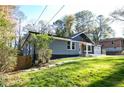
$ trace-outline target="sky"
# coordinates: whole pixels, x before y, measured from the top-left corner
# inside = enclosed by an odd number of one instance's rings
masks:
[[[75,4],[69,4],[65,3],[65,7],[60,12],[50,23],[51,23],[57,20],[58,19],[59,19],[66,15],[73,14],[80,11],[84,10],[88,10],[92,12],[96,15],[101,15],[101,14],[105,16],[105,17],[109,17],[110,13],[114,11],[115,9],[122,8],[124,5],[124,0],[107,0],[109,1],[105,0],[104,1],[102,0],[85,0],[85,2],[83,2],[80,0],[79,1],[79,3]],[[20,10],[25,14],[27,18],[22,22],[23,26],[28,23],[35,22],[39,16],[45,6],[45,4],[43,5],[22,5],[20,6]],[[62,5],[63,4],[59,4],[53,5],[55,4],[49,4],[47,8],[43,14],[40,19],[42,20],[49,21],[55,13],[59,10]],[[111,25],[115,32],[115,36],[118,37],[123,37],[122,32],[124,27],[122,22],[115,22]]]

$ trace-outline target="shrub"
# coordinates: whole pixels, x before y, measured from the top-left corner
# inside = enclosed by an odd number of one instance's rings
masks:
[[[49,63],[50,57],[51,59],[52,51],[51,49],[40,49],[38,53],[38,64],[45,63]]]
[[[52,50],[49,49],[49,44],[50,44],[52,40],[51,36],[49,36],[46,34],[32,34],[32,37],[29,41],[31,44],[36,46],[35,49],[38,49],[38,65],[40,65],[44,63],[48,63],[50,59],[52,54]]]
[[[0,71],[5,72],[11,71],[14,70],[16,63],[16,50],[12,48],[8,47],[3,47],[5,48],[0,48]]]
[[[12,24],[12,20],[7,19],[6,15],[1,12],[0,13],[0,86],[4,86],[4,74],[2,73],[14,70],[15,66],[14,68],[16,61],[16,49],[12,47],[13,45],[13,41],[15,38],[15,34],[14,30],[15,32],[14,28],[15,24]]]

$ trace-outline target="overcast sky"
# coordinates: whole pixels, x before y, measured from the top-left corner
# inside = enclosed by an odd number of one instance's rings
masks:
[[[124,0],[112,0],[114,1],[110,0],[84,0],[86,1],[80,0],[68,0],[68,2],[63,2],[66,0],[64,0],[60,2],[58,1],[52,0],[53,1],[51,4],[50,2],[51,0],[48,3],[45,3],[41,5],[23,5],[20,7],[20,10],[24,12],[24,13],[27,17],[27,18],[24,22],[24,24],[32,21],[36,20],[39,16],[46,4],[49,4],[46,10],[43,14],[40,19],[44,20],[49,21],[52,16],[59,10],[63,3],[64,5],[65,3],[65,6],[61,12],[51,21],[51,23],[56,20],[63,17],[64,16],[69,14],[73,14],[80,11],[84,10],[88,10],[92,12],[97,15],[100,15],[101,14],[107,17],[109,17],[110,13],[116,9],[120,8],[124,6]],[[112,25],[112,27],[115,31],[116,32],[115,36],[118,37],[122,37],[122,32],[124,27],[124,23],[118,22],[114,22]],[[54,3],[53,3],[54,1],[56,2]],[[37,4],[37,2],[35,3]],[[70,2],[72,3],[69,3]]]

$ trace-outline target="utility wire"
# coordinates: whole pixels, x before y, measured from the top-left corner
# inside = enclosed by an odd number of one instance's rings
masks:
[[[50,22],[51,21],[55,18],[55,16],[64,8],[64,4],[55,14],[47,23],[45,26],[46,27]]]
[[[50,22],[51,21],[55,18],[55,16],[64,8],[64,4],[54,15],[47,23],[47,24],[42,27],[45,28]],[[44,10],[47,8],[44,8],[43,13],[44,11]],[[39,21],[40,16],[38,19]],[[36,20],[35,24],[37,22]],[[43,14],[42,12],[41,15]],[[34,25],[34,24],[33,23],[33,25]]]
[[[38,21],[46,9],[47,9],[48,5],[46,5],[38,18],[33,25],[35,25]]]

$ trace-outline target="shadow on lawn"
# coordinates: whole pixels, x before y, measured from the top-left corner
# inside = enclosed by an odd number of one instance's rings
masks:
[[[20,83],[20,82],[10,86],[41,86],[39,87],[43,86],[47,86],[47,87],[51,86],[70,86],[68,85],[72,82],[69,80],[68,81],[69,75],[68,73],[71,71],[75,71],[78,70],[82,67],[81,64],[81,63],[75,61],[73,62],[67,63],[60,65],[61,66],[51,68],[50,70],[48,69],[43,70],[39,73],[29,74],[27,75],[28,81],[27,81]],[[66,85],[60,84],[62,83],[58,84],[60,83],[57,83],[62,81],[65,82],[65,79],[67,83],[64,83]]]
[[[115,66],[116,67],[112,68],[116,70],[108,76],[105,77],[101,80],[99,80],[88,85],[88,87],[92,87],[90,86],[95,87],[110,87],[119,86],[117,84],[121,83],[124,79],[124,63],[122,62],[123,63],[119,63],[115,64]],[[124,87],[124,84],[123,85]]]
[[[83,66],[84,69],[85,67],[88,68],[88,66],[90,63],[89,62],[93,63],[93,65],[96,61],[96,64],[100,62],[101,61],[103,64],[103,62],[107,62],[111,64],[112,63],[113,66],[112,66],[114,70],[110,72],[112,73],[107,76],[104,76],[102,80],[99,80],[95,82],[92,82],[92,83],[88,85],[88,86],[92,87],[90,86],[95,87],[109,87],[118,86],[118,84],[122,82],[124,79],[124,58],[114,58],[114,59],[110,57],[111,58],[101,60],[101,59],[97,58],[99,59],[91,59],[87,60],[81,60],[81,62],[76,62],[66,63],[61,66],[63,66],[74,65],[69,69],[72,70],[72,69],[75,70],[75,67],[77,71],[78,69],[79,71],[80,67],[82,68],[82,67]],[[118,63],[114,63],[113,65],[113,62],[117,62]],[[82,62],[84,61],[83,65]],[[65,69],[67,69],[66,67]],[[81,65],[81,66],[78,65]],[[123,85],[124,87],[124,84]]]
[[[50,69],[50,70],[48,69],[44,70],[39,73],[35,73],[33,74],[27,75],[28,81],[23,82],[25,83],[20,83],[20,82],[12,86],[54,86],[52,85],[57,86],[71,86],[73,85],[71,80],[70,79],[70,75],[74,73],[71,72],[79,71],[77,70],[84,68],[82,69],[89,68],[90,64],[96,62],[96,64],[100,62],[101,60],[102,63],[107,62],[111,64],[113,62],[117,62],[118,60],[118,63],[113,63],[115,64],[111,67],[113,67],[114,71],[110,72],[112,73],[107,76],[105,76],[101,79],[103,80],[99,80],[91,83],[92,84],[90,84],[86,86],[99,87],[108,87],[117,86],[117,84],[121,83],[124,79],[124,59],[122,58],[123,59],[118,59],[118,58],[116,59],[111,58],[107,59],[103,59],[102,62],[101,59],[96,59],[82,60],[79,62],[75,61],[68,63],[63,64],[58,67],[60,68],[56,67]],[[84,62],[83,64],[81,63]],[[66,85],[63,85],[64,84]]]

